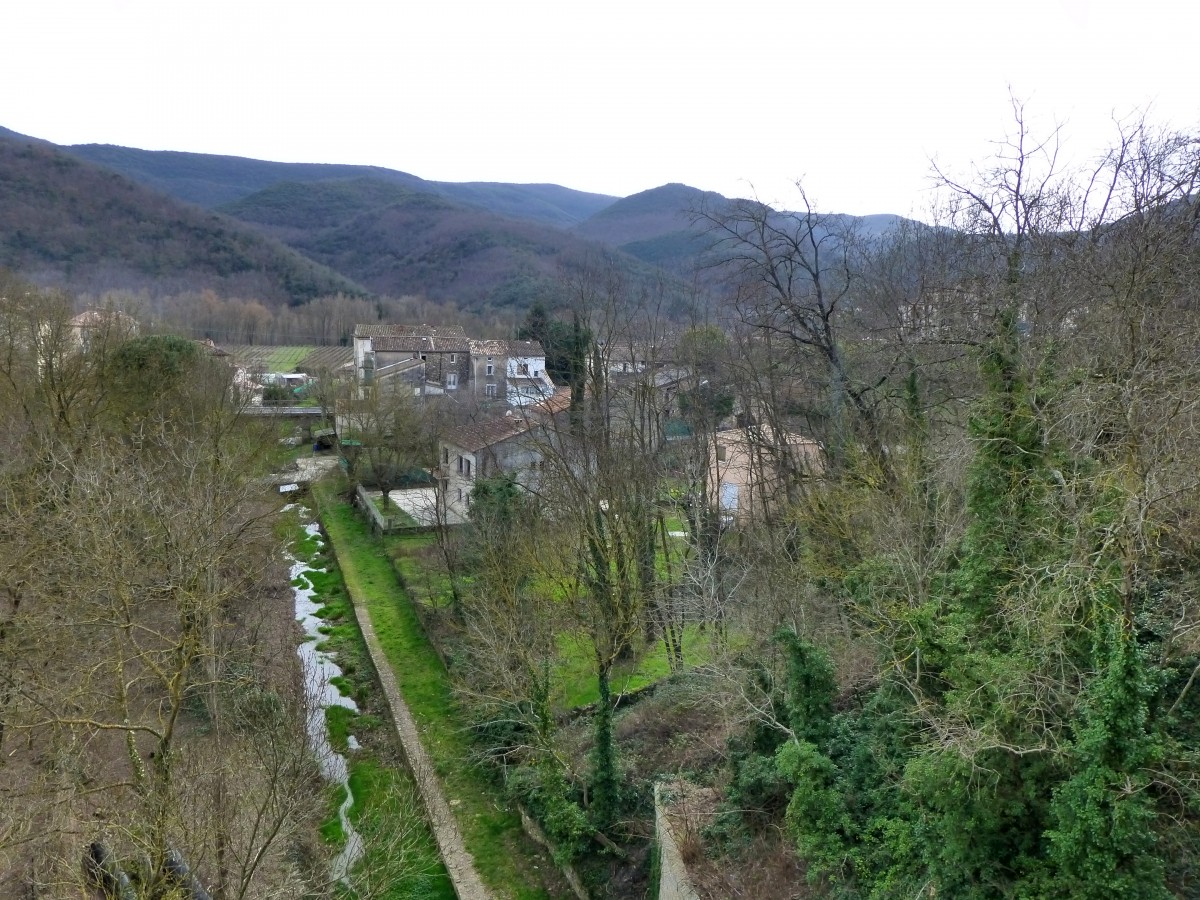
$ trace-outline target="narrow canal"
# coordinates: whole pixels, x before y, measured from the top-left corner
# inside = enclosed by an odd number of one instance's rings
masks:
[[[344,787],[345,797],[338,810],[338,816],[345,839],[344,847],[332,863],[331,878],[349,885],[349,873],[363,853],[363,841],[351,824],[348,813],[355,801],[349,783],[349,771],[346,758],[334,749],[331,743],[325,713],[327,707],[338,705],[357,712],[357,706],[351,698],[343,696],[332,681],[343,674],[331,654],[317,649],[323,638],[319,628],[325,623],[316,614],[322,605],[315,600],[315,591],[305,572],[311,571],[307,562],[289,553],[290,575],[294,596],[295,615],[305,634],[305,640],[298,645],[297,652],[302,665],[306,696],[307,733],[310,746],[325,780]],[[323,545],[317,522],[308,522],[303,528],[309,537]],[[357,745],[352,735],[348,740],[351,750]],[[307,511],[298,506],[302,518],[307,518]]]

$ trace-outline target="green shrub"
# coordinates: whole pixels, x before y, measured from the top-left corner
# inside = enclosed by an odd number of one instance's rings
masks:
[[[555,863],[561,866],[577,860],[587,849],[592,830],[587,814],[572,795],[572,791],[561,771],[551,765],[520,767],[510,774],[506,785],[510,795],[521,804],[540,825],[552,844]]]

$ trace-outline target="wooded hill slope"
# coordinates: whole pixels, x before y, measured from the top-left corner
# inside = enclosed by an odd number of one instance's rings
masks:
[[[224,206],[222,210],[285,242],[312,259],[342,273],[378,293],[395,296],[420,293],[433,299],[455,300],[472,308],[524,306],[557,290],[555,282],[560,274],[605,259],[634,281],[654,278],[654,268],[573,234],[533,222],[516,220],[462,205],[430,193],[415,192],[376,178],[308,183],[283,182]]]
[[[330,293],[365,294],[360,286],[232,219],[191,206],[137,184],[113,172],[85,163],[49,145],[0,136],[0,265],[27,274],[40,282],[93,293],[114,289],[141,289],[164,293],[211,288],[225,294],[296,303]]]

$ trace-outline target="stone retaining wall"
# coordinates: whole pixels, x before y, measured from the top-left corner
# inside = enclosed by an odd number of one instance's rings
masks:
[[[654,792],[656,841],[659,849],[659,861],[660,875],[658,893],[658,900],[700,900],[699,895],[691,885],[682,856],[665,812],[665,800],[663,794],[670,791],[671,783],[660,782],[655,784]]]

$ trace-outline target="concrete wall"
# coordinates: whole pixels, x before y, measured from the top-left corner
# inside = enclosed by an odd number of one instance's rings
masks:
[[[683,858],[664,811],[664,793],[669,794],[671,783],[656,783],[654,792],[655,808],[655,827],[656,839],[659,849],[660,876],[658,894],[658,900],[701,900],[689,880]]]

